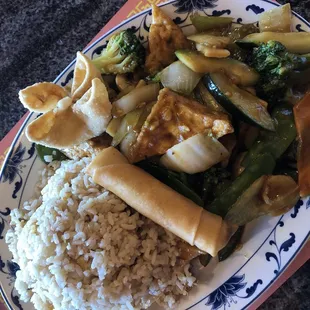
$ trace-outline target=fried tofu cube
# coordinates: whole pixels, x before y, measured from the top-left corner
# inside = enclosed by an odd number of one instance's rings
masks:
[[[166,88],[160,91],[157,103],[154,105],[150,114],[147,118],[137,138],[136,142],[132,147],[129,157],[130,162],[137,162],[151,156],[160,155],[164,153],[173,146],[199,133],[204,133],[211,130],[212,134],[217,138],[233,132],[234,130],[227,114],[220,112],[212,111],[208,108],[195,100],[184,97]]]
[[[152,7],[152,23],[150,28],[149,37],[149,51],[147,56],[145,65],[148,72],[152,75],[163,69],[163,68],[172,63],[176,59],[175,52],[178,49],[185,49],[191,47],[191,44],[187,39],[180,28],[159,8],[155,4]]]

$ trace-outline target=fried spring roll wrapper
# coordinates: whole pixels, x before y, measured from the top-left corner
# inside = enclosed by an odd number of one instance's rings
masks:
[[[197,205],[190,200],[176,192],[152,176],[141,169],[124,161],[124,157],[116,150],[111,147],[102,151],[94,160],[88,168],[88,172],[96,183],[102,186],[119,197],[134,209],[145,216],[190,244],[196,246],[201,250],[208,253],[213,256],[216,256],[219,250],[225,246],[236,229],[236,227],[229,224],[220,217],[210,213]],[[114,153],[114,157],[108,156]],[[115,157],[115,163],[112,162]]]

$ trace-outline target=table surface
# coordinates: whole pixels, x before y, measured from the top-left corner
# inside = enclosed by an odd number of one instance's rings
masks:
[[[26,112],[18,100],[17,94],[20,89],[39,81],[52,81],[72,60],[75,56],[75,51],[82,50],[89,41],[108,21],[120,8],[127,1],[123,0],[53,0],[27,0],[13,0],[9,1],[0,0],[0,37],[0,60],[0,140],[4,137],[24,114]],[[279,310],[284,309],[310,309],[310,261],[301,268],[258,309],[264,310],[275,309]],[[282,3],[290,2],[295,11],[310,20],[310,0],[302,0],[286,1],[278,0]]]

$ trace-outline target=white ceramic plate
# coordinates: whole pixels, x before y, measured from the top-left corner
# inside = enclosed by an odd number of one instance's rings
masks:
[[[243,239],[244,246],[224,262],[200,272],[198,276],[200,281],[198,286],[193,289],[187,297],[183,299],[177,309],[224,309],[228,307],[232,309],[245,309],[255,301],[277,278],[295,257],[305,243],[309,235],[310,205],[310,198],[299,201],[293,209],[281,217],[264,217],[247,226]],[[15,274],[19,267],[12,261],[12,257],[4,240],[4,236],[9,227],[9,214],[12,209],[21,207],[23,202],[31,197],[34,186],[37,180],[37,171],[42,165],[36,154],[34,145],[28,142],[24,134],[24,127],[37,116],[32,113],[24,123],[16,137],[2,169],[0,179],[0,193],[1,197],[0,214],[0,289],[4,299],[10,309],[34,310],[33,305],[20,302],[14,287]],[[189,15],[194,11],[213,16],[229,16],[234,17],[236,22],[241,23],[254,22],[258,20],[258,14],[279,5],[271,1],[235,0],[178,0],[163,4],[162,9],[172,17],[176,23],[180,25],[186,34],[193,32],[193,27],[190,22]],[[86,54],[91,57],[99,53],[106,44],[109,37],[116,31],[132,28],[143,42],[147,40],[151,16],[150,10],[146,10],[124,22],[107,33],[85,50]],[[72,81],[75,60],[56,78],[55,83],[65,86]],[[296,31],[310,31],[310,24],[301,17],[294,13],[294,27]]]

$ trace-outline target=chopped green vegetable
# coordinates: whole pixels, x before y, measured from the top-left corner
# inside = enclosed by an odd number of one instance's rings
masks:
[[[156,100],[159,92],[160,91],[160,87],[159,83],[151,83],[151,84],[140,86],[142,87],[137,87],[130,91],[130,92],[119,99],[113,102],[112,107],[112,114],[114,117],[118,117],[122,116],[135,109],[141,104],[146,102],[150,102]]]
[[[237,24],[233,24],[229,33],[228,34],[228,35],[234,43],[237,40],[243,39],[245,37],[250,34],[259,32],[259,30],[254,23],[249,23],[251,24],[242,24],[244,25]]]
[[[246,61],[248,56],[248,52],[245,50],[241,48],[235,43],[230,43],[226,48],[229,50],[230,54],[230,58],[237,60],[241,62],[245,62]]]
[[[197,100],[204,105],[208,107],[212,110],[220,112],[226,112],[225,110],[215,99],[201,81],[200,81],[194,91],[195,99]]]
[[[135,127],[138,123],[141,116],[143,112],[143,108],[137,108],[128,113],[122,118],[120,123],[114,135],[112,140],[111,145],[115,147],[118,146],[128,133],[133,129],[135,129]]]
[[[271,154],[266,153],[258,156],[254,159],[251,163],[232,183],[221,195],[215,198],[211,204],[206,206],[206,209],[211,212],[219,215],[225,217],[226,214],[241,195],[254,181],[263,175],[267,175],[272,173],[274,169],[275,165],[275,161]]]
[[[280,157],[287,149],[296,137],[296,131],[293,112],[290,106],[286,105],[279,105],[274,108],[271,114],[274,120],[275,126],[275,132],[270,132],[262,131],[254,144],[245,157],[241,165],[246,168],[251,165],[255,158],[262,154],[267,153],[271,155],[274,160],[278,160]]]
[[[190,16],[191,21],[195,28],[200,32],[216,28],[220,28],[231,25],[233,18],[229,17],[223,17],[205,16],[201,16],[197,14],[195,14]]]
[[[259,78],[259,74],[255,70],[244,63],[234,59],[226,58],[214,58],[206,57],[202,54],[196,51],[186,50],[177,50],[175,53],[179,60],[182,62],[192,70],[198,73],[216,73],[220,71],[224,71],[234,82],[236,84],[245,86],[249,86],[254,85],[258,82]]]
[[[251,48],[258,45],[262,43],[266,43],[269,41],[277,41],[281,43],[286,47],[289,52],[299,54],[304,54],[310,52],[310,32],[290,32],[286,33],[266,32],[260,33],[255,33],[247,35],[244,39],[235,41],[239,46],[245,48]]]
[[[100,56],[94,59],[93,62],[100,71],[105,74],[114,74],[132,72],[139,66],[143,64],[145,59],[145,50],[142,44],[131,30],[129,29],[123,31],[112,36],[109,40],[107,47],[101,52]]]
[[[255,219],[265,215],[277,215],[282,214],[293,207],[297,202],[299,198],[299,191],[298,186],[294,180],[291,177],[283,175],[273,175],[271,176],[263,175],[247,188],[237,200],[225,216],[225,220],[230,223],[240,226],[248,223]]]
[[[276,41],[269,41],[268,43],[262,44],[258,47],[253,49],[251,59],[249,64],[254,68],[255,68],[260,75],[260,79],[257,88],[259,96],[265,99],[268,99],[272,102],[282,99],[288,87],[288,81],[290,77],[295,71],[308,67],[310,64],[310,59],[309,55],[296,55],[288,52],[284,45]]]
[[[204,33],[197,33],[199,34],[194,34],[187,37],[190,40],[197,43],[200,43],[206,46],[214,48],[224,48],[230,43],[230,39],[229,37],[221,36],[216,36]]]
[[[234,234],[230,239],[228,243],[224,248],[220,250],[218,254],[218,258],[220,262],[225,260],[237,249],[240,244],[244,230],[245,226],[240,226]]]
[[[53,161],[60,161],[68,159],[68,157],[60,151],[57,149],[47,147],[42,145],[36,144],[36,150],[41,160],[46,164],[48,164]],[[48,158],[49,156],[51,160],[47,160],[46,155]]]
[[[170,171],[152,162],[144,160],[136,164],[136,165],[147,172],[160,181],[194,202],[199,206],[203,206],[203,203],[200,197],[190,188],[183,182],[184,174],[181,174]]]
[[[112,118],[112,119],[109,123],[107,127],[106,132],[112,137],[114,137],[116,134],[121,124],[122,120],[125,117],[121,117],[117,118]]]
[[[215,72],[204,76],[202,81],[214,97],[225,109],[235,117],[246,121],[261,127],[267,130],[274,131],[274,123],[266,108],[263,104],[262,100],[248,92],[234,85],[226,75],[220,72]]]
[[[224,217],[226,214],[241,195],[253,182],[263,175],[271,175],[275,167],[276,161],[285,151],[296,137],[296,131],[292,109],[284,105],[282,106],[277,106],[272,113],[276,126],[276,132],[261,132],[260,136],[243,160],[242,165],[245,169],[224,192],[213,201],[210,205],[205,207],[211,212],[220,215]]]

